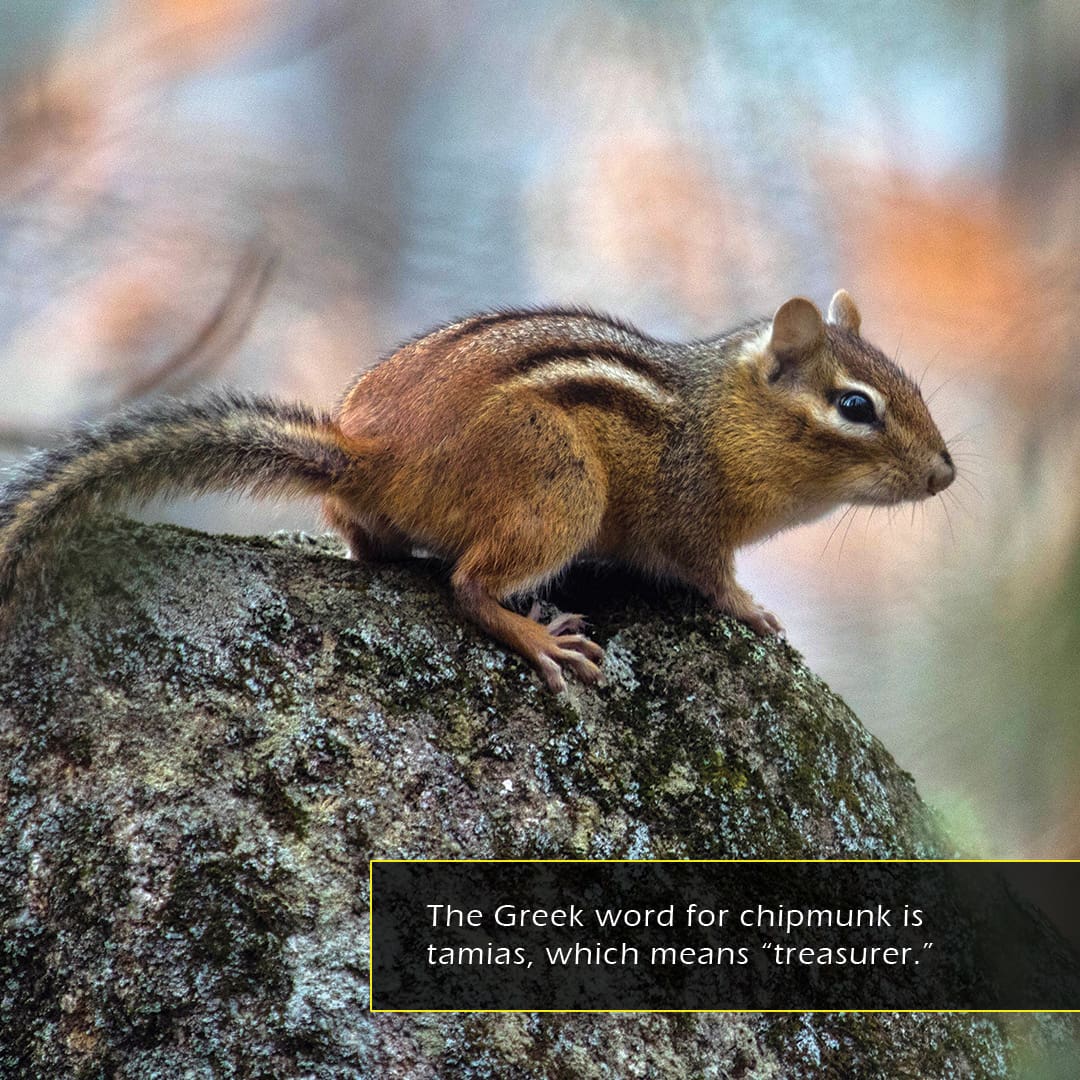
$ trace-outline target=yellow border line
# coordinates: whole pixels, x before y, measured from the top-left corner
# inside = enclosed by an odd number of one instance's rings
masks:
[[[602,865],[607,864],[716,864],[749,863],[753,864],[806,863],[838,864],[855,863],[995,863],[1036,863],[1041,864],[1080,863],[1080,858],[932,858],[928,859],[908,858],[872,859],[868,858],[801,859],[795,858],[635,859],[565,859],[431,858],[369,858],[369,958],[368,1011],[373,1014],[586,1014],[623,1015],[648,1014],[894,1014],[963,1014],[974,1015],[1077,1014],[1080,1009],[912,1009],[807,1008],[775,1009],[752,1008],[676,1009],[379,1009],[373,1008],[373,939],[374,905],[373,870],[375,863],[405,864],[436,863],[530,864],[541,863]]]

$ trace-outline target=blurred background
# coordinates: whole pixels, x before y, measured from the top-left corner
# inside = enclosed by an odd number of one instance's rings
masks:
[[[862,309],[864,333],[921,380],[961,474],[943,498],[896,512],[862,510],[787,534],[741,555],[741,580],[786,623],[792,641],[899,759],[969,851],[988,856],[1080,856],[1080,14],[1073,0],[961,2],[538,0],[518,5],[471,0],[291,0],[6,0],[0,12],[0,458],[12,462],[68,424],[141,397],[223,382],[330,406],[354,373],[412,334],[475,308],[553,302],[590,304],[674,339],[715,333],[802,293],[824,305],[838,286],[850,289]],[[315,506],[204,500],[154,509],[153,516],[219,532],[321,527]]]

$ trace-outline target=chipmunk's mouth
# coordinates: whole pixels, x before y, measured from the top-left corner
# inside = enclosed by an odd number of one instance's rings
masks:
[[[921,481],[905,477],[898,482],[881,484],[851,501],[864,506],[894,506],[907,502],[921,501],[930,497],[931,493]]]
[[[947,450],[934,454],[921,470],[917,464],[910,472],[893,468],[867,484],[866,489],[850,501],[861,505],[880,506],[890,506],[909,501],[921,501],[938,495],[952,484],[956,476],[956,468]]]

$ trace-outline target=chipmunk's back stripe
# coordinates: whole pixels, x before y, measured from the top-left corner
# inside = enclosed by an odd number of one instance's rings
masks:
[[[516,309],[477,314],[459,323],[455,323],[436,331],[444,344],[455,341],[494,326],[532,320],[542,323],[547,319],[570,319],[593,322],[607,330],[630,336],[643,341],[652,341],[647,336],[629,324],[612,316],[580,308],[564,307]]]
[[[542,395],[557,406],[570,410],[585,406],[616,414],[639,428],[654,429],[664,422],[668,414],[660,402],[647,395],[642,394],[630,386],[597,378],[583,378],[552,383],[541,390]]]
[[[643,377],[665,392],[669,386],[669,377],[662,367],[643,354],[626,349],[603,345],[583,345],[574,347],[558,346],[547,347],[514,358],[510,366],[515,373],[524,373],[549,365],[580,359],[602,362],[608,372],[612,367],[619,367]]]
[[[557,356],[546,357],[544,362],[538,366],[529,365],[500,385],[509,390],[522,388],[545,389],[565,384],[582,383],[610,385],[635,394],[659,406],[667,406],[673,398],[664,385],[652,377],[651,372],[646,370],[636,370],[622,363],[621,353],[615,360],[602,359],[593,351],[588,351],[584,359],[572,359],[573,353],[564,350]]]
[[[654,427],[669,415],[673,397],[661,386],[645,375],[617,363],[594,358],[580,360],[566,359],[565,351],[558,359],[535,368],[530,368],[500,384],[499,391],[506,393],[529,391],[536,392],[552,403],[567,409],[589,406],[615,413],[640,426]]]

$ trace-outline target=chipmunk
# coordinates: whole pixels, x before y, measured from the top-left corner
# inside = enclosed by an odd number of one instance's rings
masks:
[[[10,606],[19,580],[89,512],[123,500],[143,503],[153,495],[220,490],[323,495],[326,516],[357,560],[394,559],[422,549],[453,561],[452,588],[465,615],[533,665],[551,691],[564,690],[564,666],[588,683],[598,679],[604,652],[583,633],[583,616],[564,613],[545,625],[504,606],[508,598],[535,590],[582,556],[617,561],[654,576],[684,582],[763,635],[782,631],[779,622],[736,583],[733,559],[736,548],[850,503],[885,505],[937,495],[954,480],[955,466],[914,382],[860,335],[860,315],[849,294],[838,291],[825,318],[807,298],[788,299],[772,316],[707,340],[682,344],[659,341],[612,317],[575,309],[497,311],[456,321],[408,343],[356,379],[333,416],[303,406],[226,392],[192,403],[163,399],[75,433],[64,446],[31,457],[0,497],[0,604]]]

